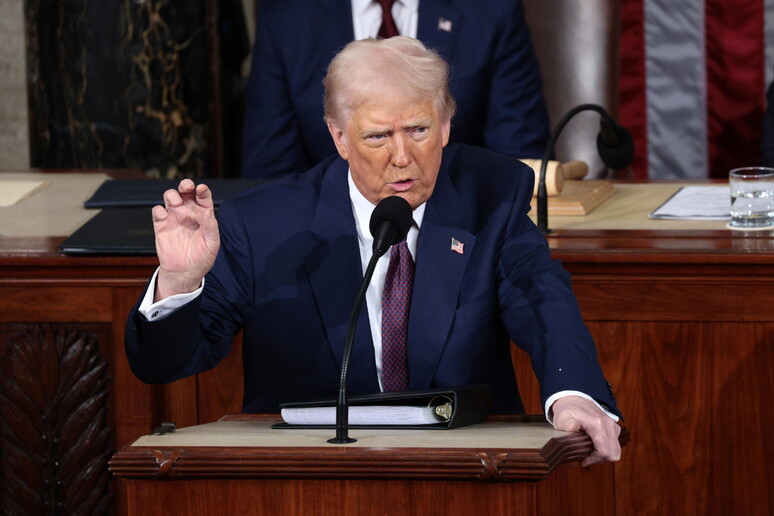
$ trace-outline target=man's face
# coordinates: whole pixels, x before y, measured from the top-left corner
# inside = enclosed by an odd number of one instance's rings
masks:
[[[371,202],[376,204],[387,196],[397,195],[404,198],[414,209],[427,200],[433,191],[440,167],[443,147],[449,142],[450,119],[442,119],[429,99],[408,102],[396,93],[366,101],[353,111],[342,129],[335,122],[329,122],[328,126],[341,158],[348,161],[354,182],[359,191]]]

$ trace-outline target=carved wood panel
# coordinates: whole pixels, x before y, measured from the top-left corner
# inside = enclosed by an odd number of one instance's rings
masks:
[[[0,325],[0,509],[4,515],[57,514],[109,514],[112,500],[112,483],[106,464],[115,448],[113,427],[110,421],[110,374],[104,354],[110,334],[109,327],[91,324],[7,323]]]

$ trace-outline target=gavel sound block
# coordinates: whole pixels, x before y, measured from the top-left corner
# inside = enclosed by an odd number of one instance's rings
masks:
[[[584,161],[578,160],[562,163],[553,160],[548,162],[546,169],[546,184],[548,196],[548,215],[561,215],[582,216],[590,212],[616,191],[611,182],[604,180],[580,180],[588,174],[589,167]],[[522,159],[521,161],[531,167],[535,174],[535,183],[532,202],[533,214],[536,207],[536,199],[538,188],[541,159]]]

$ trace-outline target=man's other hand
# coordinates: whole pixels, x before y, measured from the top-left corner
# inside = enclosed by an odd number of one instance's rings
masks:
[[[618,438],[622,428],[600,409],[596,404],[589,400],[578,396],[568,395],[557,400],[553,403],[551,408],[553,415],[553,425],[557,430],[570,431],[583,431],[591,438],[594,446],[594,451],[580,463],[584,467],[607,461],[619,461],[621,454],[621,448]]]

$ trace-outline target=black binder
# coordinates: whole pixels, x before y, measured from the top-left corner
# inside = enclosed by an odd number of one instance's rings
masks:
[[[468,385],[455,387],[437,388],[419,391],[388,392],[349,397],[349,407],[368,405],[393,405],[434,406],[447,403],[451,403],[451,413],[448,420],[434,424],[420,425],[348,425],[353,429],[450,429],[475,424],[485,421],[490,416],[492,401],[492,391],[490,385]],[[325,400],[309,402],[298,402],[281,404],[280,408],[332,407],[336,407],[336,400]],[[335,425],[308,425],[290,424],[283,422],[274,424],[271,428],[286,429],[335,429]]]
[[[106,180],[84,204],[84,207],[90,209],[102,208],[103,209],[59,245],[59,251],[69,255],[121,255],[154,256],[156,252],[151,210],[152,206],[163,204],[163,192],[178,185],[179,180],[127,179]],[[267,179],[243,179],[202,179],[212,190],[214,206],[218,207],[224,200],[263,183],[267,183]]]
[[[91,197],[84,202],[84,207],[88,209],[115,208],[148,207],[163,205],[163,194],[166,190],[176,188],[180,181],[176,180],[148,179],[116,179],[104,181]],[[195,183],[206,183],[212,192],[214,205],[219,206],[224,200],[268,181],[267,179],[232,178],[208,178],[196,180]]]
[[[104,209],[99,212],[59,245],[59,250],[65,254],[80,255],[127,255],[152,256],[156,254],[155,243],[151,211],[147,208],[129,208],[127,209]]]

